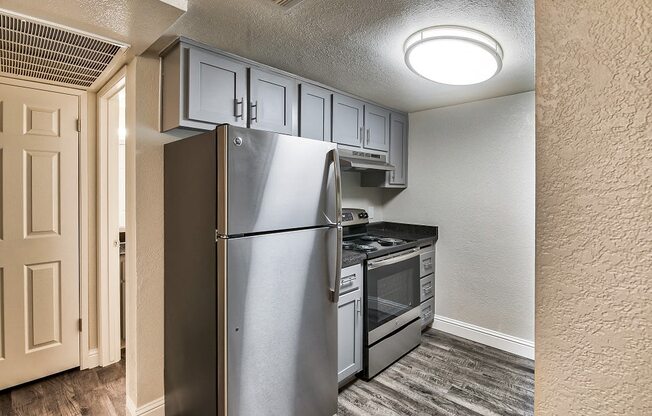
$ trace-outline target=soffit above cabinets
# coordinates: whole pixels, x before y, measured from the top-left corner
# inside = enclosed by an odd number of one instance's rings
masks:
[[[534,0],[512,1],[480,0],[304,0],[288,10],[276,4],[274,0],[193,0],[188,3],[188,10],[151,49],[158,53],[179,35],[190,38],[218,49],[250,59],[350,93],[389,108],[410,112],[534,90]],[[415,74],[405,64],[403,46],[407,38],[416,31],[435,25],[460,25],[474,28],[492,36],[505,49],[502,71],[488,82],[468,86],[451,86],[434,83]]]

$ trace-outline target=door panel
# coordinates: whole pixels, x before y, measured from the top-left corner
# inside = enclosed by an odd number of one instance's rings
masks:
[[[331,150],[335,148],[335,144],[248,129],[243,129],[221,125],[218,129],[218,233],[225,235],[236,235],[326,225],[337,222],[335,210],[335,184],[333,160]]]
[[[218,348],[226,344],[226,376],[228,381],[228,415],[302,415],[331,416],[337,413],[337,305],[329,300],[329,290],[337,273],[333,254],[338,248],[335,228],[319,228],[298,231],[267,234],[226,240],[226,260],[218,254],[218,270],[226,269],[226,274],[218,277],[218,287],[226,287],[227,295],[226,343],[218,337]]]
[[[332,141],[338,143],[353,146],[360,147],[362,143],[362,138],[364,126],[364,103],[355,99],[335,93],[332,97],[332,105],[333,109],[332,114]]]
[[[40,136],[59,136],[59,120],[60,114],[58,109],[46,108],[35,108],[24,104],[24,134]]]
[[[296,82],[294,79],[252,68],[250,71],[249,88],[250,98],[250,110],[249,115],[251,128],[276,132],[286,134],[292,134],[293,128],[293,106],[296,94]]]
[[[24,184],[25,188],[23,192],[25,196],[24,216],[26,229],[24,234],[29,238],[59,234],[59,195],[60,191],[59,176],[59,152],[24,151],[25,179]]]
[[[246,118],[244,101],[246,97],[246,68],[243,64],[215,55],[191,48],[188,52],[188,119],[216,124],[225,123],[242,126],[246,126]]]
[[[302,137],[325,141],[331,141],[331,91],[304,83],[300,87],[300,96],[299,135]]]
[[[2,130],[0,134],[0,151],[2,186],[0,196],[0,209],[2,220],[0,247],[0,315],[4,319],[0,328],[0,390],[8,387],[79,366],[79,301],[78,172],[78,134],[76,127],[79,110],[79,98],[75,96],[0,84]]]
[[[60,309],[61,309],[59,288],[61,283],[59,266],[58,262],[33,265],[26,265],[26,288],[25,299],[27,299],[28,345],[28,351],[54,344],[60,342]]]
[[[393,171],[388,173],[389,177],[389,183],[393,185],[406,185],[407,181],[407,119],[402,115],[392,113],[390,116],[390,154],[389,152],[390,163],[397,168]]]
[[[372,105],[366,104],[365,107],[365,117],[364,121],[366,129],[366,134],[364,140],[364,147],[366,148],[383,151],[389,151],[389,123],[390,115],[389,111]]]

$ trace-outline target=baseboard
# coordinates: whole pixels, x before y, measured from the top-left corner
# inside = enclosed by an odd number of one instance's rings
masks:
[[[165,416],[165,404],[164,397],[161,397],[150,402],[140,407],[136,407],[130,397],[127,397],[127,409],[130,416]]]
[[[531,359],[534,359],[534,342],[516,337],[478,326],[438,315],[435,315],[432,328],[480,343]]]

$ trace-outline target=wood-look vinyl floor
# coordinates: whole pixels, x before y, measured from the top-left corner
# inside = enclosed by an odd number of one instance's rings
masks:
[[[122,361],[113,365],[86,370],[71,370],[39,380],[9,389],[0,392],[0,416],[9,416],[122,416],[126,415],[125,368],[124,357]]]
[[[421,345],[370,381],[356,380],[341,391],[339,397],[339,415],[343,416],[490,415],[533,415],[534,389],[534,361],[525,358],[434,330],[429,330],[423,334]]]
[[[357,380],[342,390],[339,396],[339,416],[502,415],[533,415],[534,365],[533,361],[489,347],[433,330],[423,333],[422,344],[369,382]],[[125,368],[123,359],[120,363],[107,367],[81,371],[73,370],[0,392],[0,415],[5,416],[125,416]]]

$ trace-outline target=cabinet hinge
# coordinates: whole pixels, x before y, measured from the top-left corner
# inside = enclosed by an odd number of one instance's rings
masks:
[[[215,233],[215,242],[218,242],[219,238],[218,230],[216,228]]]
[[[79,332],[82,332],[82,321],[81,317],[78,321],[78,328]]]
[[[76,128],[77,132],[81,132],[81,121],[82,120],[78,119],[76,121]]]

